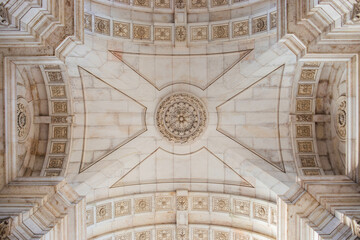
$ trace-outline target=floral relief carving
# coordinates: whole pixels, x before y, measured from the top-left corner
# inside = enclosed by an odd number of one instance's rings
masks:
[[[155,0],[155,7],[158,8],[170,8],[170,0]]]
[[[298,95],[301,96],[311,96],[313,92],[313,84],[299,84],[298,87]]]
[[[296,102],[296,111],[299,112],[311,112],[312,110],[312,100],[310,99],[297,99]]]
[[[170,229],[161,229],[156,231],[156,239],[159,240],[172,240],[172,230]]]
[[[310,153],[314,151],[313,148],[313,142],[311,141],[297,141],[298,149],[299,152],[304,153]]]
[[[360,0],[356,0],[356,1],[353,6],[352,17],[352,21],[357,22],[359,22],[360,20]]]
[[[262,16],[258,17],[252,19],[252,32],[255,33],[266,31],[267,31],[267,15]]]
[[[176,8],[181,9],[185,8],[186,4],[186,1],[184,0],[175,0],[175,4]]]
[[[2,240],[6,240],[10,239],[7,237],[9,236],[11,231],[12,219],[10,218],[4,218],[6,219],[1,219],[0,222],[0,239]]]
[[[336,104],[337,108],[336,115],[336,119],[335,124],[336,132],[338,136],[341,140],[345,140],[346,138],[346,132],[347,114],[346,107],[347,105],[346,100],[346,96],[342,96],[337,100]]]
[[[227,24],[225,25],[216,25],[212,26],[212,39],[222,39],[227,38],[229,37],[229,33],[228,26]]]
[[[137,232],[135,235],[135,239],[138,240],[150,240],[151,238],[151,231],[145,231],[141,232]]]
[[[229,240],[230,234],[228,232],[218,231],[214,231],[214,239],[217,240]]]
[[[188,229],[186,228],[177,228],[176,231],[176,239],[179,240],[189,240],[189,236]]]
[[[96,207],[96,222],[99,222],[107,220],[111,218],[111,203],[107,203],[107,204],[100,205]]]
[[[50,83],[51,82],[62,82],[63,80],[61,72],[57,71],[52,71],[54,72],[47,72],[48,78]]]
[[[53,102],[53,113],[67,113],[67,102]]]
[[[234,210],[235,214],[240,214],[249,216],[250,214],[250,203],[249,201],[245,201],[236,199],[234,201]]]
[[[130,240],[132,239],[132,235],[131,232],[129,233],[127,233],[115,236],[115,240]]]
[[[152,208],[152,202],[150,197],[146,198],[143,198],[135,199],[135,213],[151,212]]]
[[[5,4],[6,3],[2,2],[0,4],[0,23],[1,25],[5,25],[6,26],[10,24],[10,20],[9,17],[8,10],[5,6]]]
[[[303,168],[304,167],[317,167],[316,160],[315,156],[313,155],[301,155],[299,157]]]
[[[122,22],[113,21],[113,34],[114,36],[129,39],[130,37],[130,23],[126,23]]]
[[[193,197],[192,202],[192,210],[208,210],[209,208],[208,197]]]
[[[155,40],[160,41],[170,41],[171,39],[171,27],[155,27]]]
[[[171,205],[172,197],[156,197],[156,210],[171,210],[172,208],[172,203]]]
[[[65,98],[66,96],[65,86],[61,86],[63,85],[59,86],[50,86],[50,96],[53,98]]]
[[[230,202],[228,198],[222,198],[214,197],[213,200],[213,211],[222,212],[229,212],[230,210]]]
[[[67,138],[68,132],[68,127],[66,126],[57,126],[53,127],[53,138],[58,139]]]
[[[185,196],[179,196],[176,198],[176,202],[177,210],[184,211],[188,210],[188,198]]]
[[[277,24],[277,12],[273,12],[271,13],[270,14],[270,29],[272,29],[276,28]]]
[[[135,6],[148,7],[150,7],[150,0],[134,0],[134,2],[133,2]]]
[[[228,1],[226,0],[212,0],[212,5],[213,7],[227,5],[228,3]]]
[[[176,41],[185,41],[186,39],[186,27],[184,26],[177,26],[175,30],[175,33]]]
[[[301,138],[312,137],[312,125],[296,125],[296,136],[297,138]]]
[[[192,95],[185,93],[176,93],[163,99],[160,103],[157,109],[156,116],[156,124],[161,134],[168,140],[175,143],[185,143],[195,139],[203,132],[206,126],[207,117],[207,113],[204,105],[199,99]]]
[[[309,114],[297,114],[296,117],[296,121],[301,122],[312,122],[313,120],[313,115]]]
[[[17,101],[16,119],[17,129],[17,133],[18,141],[24,141],[27,137],[29,133],[31,124],[31,120],[29,107],[27,101],[23,98],[19,98]]]
[[[64,160],[64,157],[51,157],[49,160],[48,168],[62,168]]]
[[[110,20],[108,19],[106,19],[95,16],[95,32],[98,33],[106,35],[110,35]]]
[[[303,171],[304,175],[309,176],[314,176],[321,175],[321,173],[319,169],[303,169]]]
[[[201,26],[199,27],[191,27],[191,40],[194,41],[207,40],[208,38],[208,26]]]
[[[94,224],[94,212],[93,208],[86,210],[86,225],[89,226],[93,224]]]
[[[148,25],[138,25],[134,24],[133,27],[133,38],[139,40],[150,40],[151,36],[151,27]]]
[[[53,142],[52,145],[51,149],[51,153],[59,154],[60,153],[65,153],[66,149],[66,143],[64,142]]]
[[[116,202],[115,203],[115,217],[123,216],[132,214],[131,213],[131,200],[127,199],[129,200],[124,200]]]
[[[314,81],[316,77],[317,69],[303,69],[301,73],[301,75],[300,80],[305,81]]]
[[[244,20],[246,21],[234,22],[232,26],[233,26],[233,37],[238,37],[246,35],[250,34],[249,33],[249,22],[248,20]]]
[[[92,15],[87,13],[84,13],[84,28],[87,30],[92,31]]]
[[[204,240],[208,240],[209,238],[209,231],[207,229],[203,229],[195,228],[193,230],[193,239]]]
[[[267,206],[260,204],[254,203],[253,207],[253,211],[254,217],[255,218],[268,221],[268,213],[269,211]]]
[[[207,6],[207,0],[191,0],[191,2],[189,3],[191,3],[190,7],[193,8],[206,8]]]

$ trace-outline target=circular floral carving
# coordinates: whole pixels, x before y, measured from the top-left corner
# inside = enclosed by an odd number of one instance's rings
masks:
[[[346,138],[346,120],[347,116],[346,109],[346,98],[345,96],[341,96],[337,101],[337,106],[336,119],[335,123],[336,131],[338,135],[341,140],[345,140]]]
[[[187,93],[175,93],[170,96],[166,97],[159,105],[156,115],[156,120],[157,126],[159,130],[165,138],[172,142],[177,143],[186,143],[198,137],[204,130],[206,126],[207,116],[206,110],[204,105],[199,99],[194,96]]]
[[[24,141],[26,138],[29,132],[30,126],[30,113],[27,101],[25,99],[21,98],[19,98],[17,104],[17,111],[16,115],[17,121],[17,130],[18,140],[20,141]]]

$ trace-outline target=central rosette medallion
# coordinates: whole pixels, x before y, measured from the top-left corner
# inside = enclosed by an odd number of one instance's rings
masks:
[[[206,126],[207,116],[206,108],[200,99],[190,94],[186,93],[175,93],[171,95],[164,98],[160,103],[157,109],[156,114],[156,124],[159,130],[164,137],[168,140],[175,143],[186,143],[193,140],[198,137],[202,133]]]

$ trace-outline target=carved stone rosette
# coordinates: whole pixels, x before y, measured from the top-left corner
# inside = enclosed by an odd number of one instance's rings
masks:
[[[342,96],[337,100],[336,105],[335,126],[338,137],[342,140],[345,140],[346,138],[346,124],[347,120],[346,101],[346,96]]]
[[[16,120],[17,118],[17,133],[18,141],[24,141],[28,135],[30,128],[31,121],[30,110],[28,104],[28,102],[23,98],[19,98],[17,101]]]
[[[171,142],[178,143],[186,143],[193,140],[199,136],[204,130],[206,126],[207,118],[207,112],[205,107],[201,100],[194,96],[190,94],[186,93],[175,93],[163,99],[158,106],[156,113],[156,124],[160,132],[165,138]]]

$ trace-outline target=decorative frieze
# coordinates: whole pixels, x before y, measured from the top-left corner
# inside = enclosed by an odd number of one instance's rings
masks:
[[[313,120],[313,115],[311,114],[297,114],[296,117],[296,121],[301,122],[312,122]]]
[[[68,123],[67,116],[52,116],[51,119],[51,123]]]
[[[212,0],[212,6],[214,7],[228,5],[228,0]]]
[[[310,141],[297,141],[298,151],[298,152],[303,153],[312,153],[314,151],[313,146],[313,141],[309,140]]]
[[[208,211],[209,207],[208,197],[193,197],[192,200],[192,210],[199,210]]]
[[[101,222],[106,220],[111,219],[111,203],[107,203],[105,204],[101,204],[103,205],[96,206],[96,222]]]
[[[227,198],[213,197],[213,203],[212,208],[213,206],[213,211],[220,212],[229,212],[230,210],[230,200]]]
[[[21,142],[22,141],[24,141],[27,137],[29,133],[31,124],[31,118],[28,103],[24,98],[21,98],[17,99],[16,117],[17,133],[17,140]]]
[[[196,9],[197,8],[206,8],[207,6],[207,0],[190,0],[190,8]]]
[[[151,197],[147,197],[145,198],[139,198],[135,199],[135,213],[139,213],[150,212],[152,211],[152,201]]]
[[[110,35],[110,20],[108,19],[103,18],[96,16],[95,17],[95,32],[101,34],[106,35]]]
[[[156,232],[156,240],[171,240],[173,239],[172,235],[172,230],[170,229],[158,229]]]
[[[132,238],[132,234],[130,233],[122,233],[124,234],[120,234],[115,236],[115,240],[131,240]]]
[[[155,27],[155,40],[158,41],[171,41],[172,29],[171,27]]]
[[[277,26],[277,12],[274,12],[270,13],[270,30],[276,28]]]
[[[177,196],[176,201],[176,206],[177,210],[181,211],[185,211],[188,210],[188,198],[185,196]]]
[[[318,70],[316,69],[302,69],[301,74],[300,80],[303,81],[315,81],[316,77],[316,74]]]
[[[52,102],[53,112],[55,114],[66,114],[67,112],[67,102],[63,101],[65,102]]]
[[[296,137],[299,138],[311,138],[312,136],[312,125],[308,124],[310,125],[296,125]]]
[[[228,24],[224,24],[220,25],[212,25],[212,38],[213,40],[220,39],[229,38],[229,28]]]
[[[50,86],[50,94],[51,98],[66,98],[66,93],[65,86],[63,85],[54,85]]]
[[[53,177],[60,176],[61,171],[45,171],[45,176],[48,177]]]
[[[317,167],[316,160],[316,159],[315,155],[300,155],[299,157],[302,167]]]
[[[156,206],[156,210],[171,210],[172,208],[172,197],[168,196],[159,196],[161,197],[156,197],[155,200]]]
[[[198,228],[194,228],[193,231],[193,239],[204,240],[209,240],[209,230],[207,229]]]
[[[216,231],[215,229],[214,234],[214,240],[229,240],[230,238],[230,234],[228,232],[220,231]]]
[[[199,26],[195,27],[191,27],[190,29],[191,33],[191,41],[201,41],[208,40],[208,26]]]
[[[189,240],[189,233],[188,228],[177,228],[176,231],[176,240]]]
[[[296,99],[296,111],[299,112],[311,112],[312,110],[312,100],[310,99]]]
[[[181,42],[186,40],[186,35],[187,35],[186,31],[186,27],[184,26],[176,26],[175,31],[175,35],[176,41],[177,41]]]
[[[113,34],[116,38],[117,37],[128,39],[130,38],[130,23],[121,22],[115,21],[113,21]]]
[[[52,142],[51,149],[51,153],[58,154],[64,154],[66,150],[66,142]]]
[[[143,231],[141,232],[136,232],[135,235],[135,239],[138,240],[151,240],[151,231]]]
[[[235,235],[234,239],[237,240],[250,240],[250,236],[246,234],[242,233],[235,233]]]
[[[267,206],[261,204],[255,203],[253,203],[253,216],[258,219],[267,221],[268,219],[269,211]]]
[[[341,140],[346,140],[346,131],[347,115],[347,111],[346,96],[340,96],[336,103],[336,109],[337,107],[336,114],[336,121],[334,121],[335,123],[336,132],[338,136]]]
[[[94,209],[92,208],[87,210],[86,211],[86,225],[89,226],[93,224],[94,224]]]
[[[136,40],[151,40],[151,26],[149,25],[145,25],[133,24],[133,38]]]
[[[236,214],[240,214],[248,216],[250,215],[250,202],[248,201],[236,199],[234,199],[234,213]]]
[[[58,139],[63,139],[68,137],[68,127],[66,126],[54,126],[53,129],[53,138]]]
[[[126,215],[130,215],[131,213],[131,200],[129,199],[125,200],[118,201],[114,203],[115,211],[115,217],[125,216]]]
[[[314,176],[321,175],[321,173],[319,169],[304,169],[302,170],[304,175],[307,176]]]
[[[233,34],[232,32],[233,37],[239,37],[244,36],[249,34],[249,22],[248,20],[244,20],[244,21],[235,22],[232,24]]]
[[[170,8],[170,0],[155,0],[155,7],[158,8]]]
[[[47,74],[49,82],[52,83],[63,82],[62,73],[59,71],[48,71]]]
[[[49,159],[48,168],[62,168],[64,160],[64,157],[50,157]]]
[[[263,15],[252,19],[252,33],[255,33],[267,31],[267,15]]]
[[[184,9],[186,5],[186,0],[175,0],[175,7],[178,9]]]
[[[312,84],[299,84],[298,87],[298,96],[312,96],[313,92],[313,89],[314,85]]]
[[[133,3],[135,6],[148,7],[150,7],[150,0],[134,0]]]

